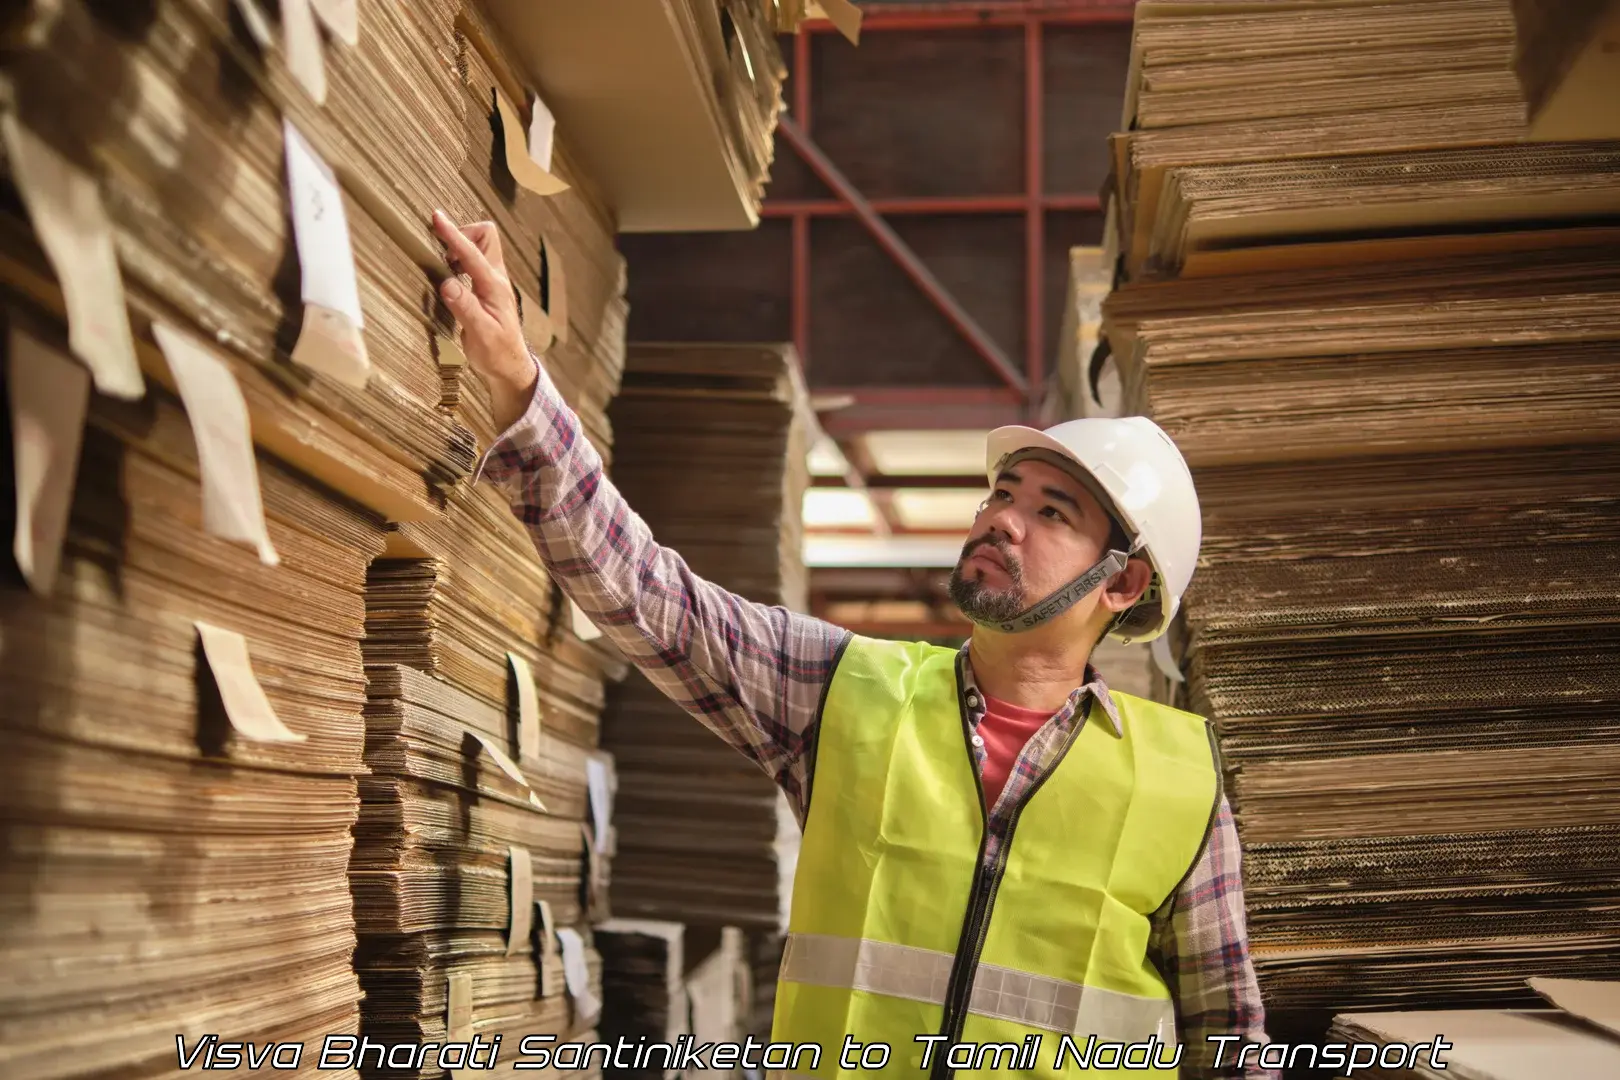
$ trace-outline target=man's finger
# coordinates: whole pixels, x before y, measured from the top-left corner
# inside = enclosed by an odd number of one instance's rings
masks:
[[[445,304],[464,331],[476,334],[488,332],[497,325],[497,321],[485,308],[482,301],[460,276],[452,276],[440,285],[439,293]]]
[[[506,287],[497,279],[497,272],[479,247],[441,211],[435,211],[433,221],[436,233],[447,246],[452,268],[470,277],[473,291],[483,301],[496,301]]]
[[[465,225],[461,231],[485,254],[486,258],[493,266],[503,267],[504,263],[498,228],[492,222],[482,221]]]

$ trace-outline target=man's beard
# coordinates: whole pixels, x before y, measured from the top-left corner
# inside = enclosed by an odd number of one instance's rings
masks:
[[[972,620],[986,622],[1007,622],[1023,611],[1023,586],[1020,566],[1005,539],[994,533],[967,540],[958,563],[953,570],[949,583],[949,594],[962,613]],[[1010,582],[1004,589],[989,589],[981,580],[964,578],[963,567],[970,554],[981,546],[991,546],[1002,556]]]

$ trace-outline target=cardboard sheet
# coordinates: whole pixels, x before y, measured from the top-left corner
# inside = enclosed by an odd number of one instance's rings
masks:
[[[207,662],[207,667],[232,728],[244,738],[261,742],[306,742],[309,736],[289,729],[278,716],[254,673],[246,638],[239,633],[198,621],[195,625]]]
[[[91,369],[99,393],[124,400],[139,399],[146,393],[127,313],[123,282],[113,242],[113,233],[95,177],[60,153],[20,123],[14,111],[0,113],[0,127],[13,177],[41,244],[57,276],[67,306],[70,349]]]
[[[263,506],[251,429],[244,399],[229,366],[196,337],[156,321],[151,328],[174,377],[194,433],[201,472],[204,525],[213,534],[254,547],[265,565],[279,565],[279,557],[269,537]]]
[[[7,360],[7,389],[10,402],[17,520],[12,553],[31,590],[38,596],[50,596],[55,587],[74,494],[92,378],[83,366],[19,328],[13,320],[10,330]]]
[[[350,234],[341,190],[334,174],[289,119],[284,122],[285,151],[293,221],[302,275],[301,296],[305,306],[302,328],[292,354],[293,361],[350,387],[364,388],[372,370],[361,331],[364,325]]]
[[[1586,1028],[1559,1011],[1512,1011],[1468,1010],[1348,1014],[1336,1016],[1330,1038],[1339,1041],[1432,1046],[1438,1034],[1450,1045],[1441,1049],[1442,1069],[1429,1065],[1433,1050],[1425,1051],[1415,1067],[1382,1069],[1373,1074],[1385,1080],[1550,1080],[1606,1080],[1620,1073],[1620,1042]]]
[[[1584,1020],[1620,1037],[1620,981],[1595,981],[1537,977],[1528,980],[1530,987],[1564,1012]]]

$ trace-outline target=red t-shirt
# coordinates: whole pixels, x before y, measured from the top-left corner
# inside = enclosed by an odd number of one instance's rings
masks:
[[[984,739],[985,756],[982,775],[987,810],[993,808],[1011,772],[1017,758],[1027,742],[1050,718],[1050,713],[1016,706],[984,695],[986,712],[976,732]]]

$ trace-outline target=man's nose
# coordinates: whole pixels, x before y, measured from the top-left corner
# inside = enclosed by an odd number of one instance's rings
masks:
[[[1024,524],[1021,516],[1010,503],[993,504],[988,510],[983,520],[983,525],[987,531],[1000,533],[1012,544],[1020,543],[1024,534]]]

